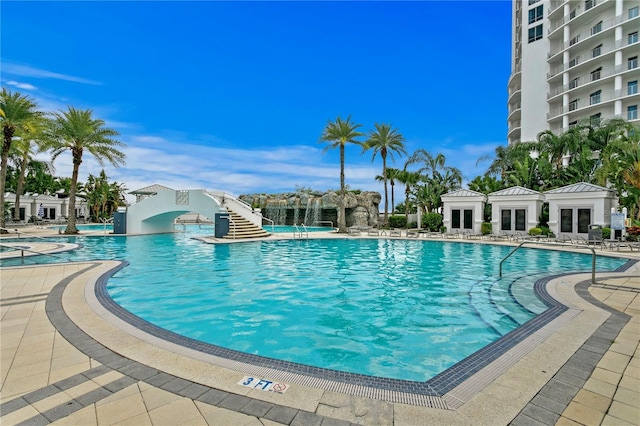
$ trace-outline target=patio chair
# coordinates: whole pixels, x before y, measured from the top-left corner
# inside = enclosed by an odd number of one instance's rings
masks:
[[[418,238],[419,236],[419,231],[416,229],[408,229],[406,232],[406,237],[409,238]]]
[[[401,237],[402,235],[402,231],[399,229],[391,229],[389,235],[392,237]]]

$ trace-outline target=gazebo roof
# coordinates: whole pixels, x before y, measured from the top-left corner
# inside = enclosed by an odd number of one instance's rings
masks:
[[[530,189],[519,186],[515,186],[507,188],[489,194],[489,196],[512,196],[533,195],[540,195],[540,192]]]
[[[582,182],[574,184],[546,191],[545,194],[552,194],[575,193],[597,192],[608,191],[612,191],[611,189],[596,185],[585,182]]]
[[[167,187],[159,184],[154,184],[134,191],[132,191],[128,194],[137,195],[153,195],[159,192],[159,191],[174,190],[172,189]]]
[[[481,196],[479,197],[484,197],[484,194],[474,191],[467,189],[460,189],[448,193],[443,195],[443,197],[476,197]]]

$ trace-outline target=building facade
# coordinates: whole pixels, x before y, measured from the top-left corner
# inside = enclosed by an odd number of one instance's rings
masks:
[[[550,130],[557,134],[565,131],[582,120],[595,120],[619,117],[640,124],[638,109],[640,98],[638,87],[640,76],[639,58],[640,0],[512,0],[512,71],[508,85],[508,142],[533,141],[541,131]]]

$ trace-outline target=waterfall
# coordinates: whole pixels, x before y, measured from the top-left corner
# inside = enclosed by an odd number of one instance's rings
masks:
[[[304,221],[304,225],[311,226],[318,225],[318,223],[321,219],[322,207],[322,198],[309,198],[307,204]]]
[[[300,201],[299,197],[298,199],[297,197],[296,200],[294,208],[294,212],[293,225],[298,225],[299,223],[300,202]]]
[[[265,216],[274,221],[275,225],[285,225],[287,216],[287,200],[275,200],[267,203],[265,210]]]

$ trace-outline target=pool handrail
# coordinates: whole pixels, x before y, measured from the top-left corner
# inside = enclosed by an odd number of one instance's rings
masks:
[[[51,241],[47,238],[45,238],[37,235],[21,232],[17,229],[12,230],[8,228],[0,228],[0,231],[4,231],[8,234],[14,233],[17,234],[18,238],[21,238],[21,235],[28,236],[26,237],[31,238],[40,239],[46,241]]]
[[[33,253],[37,255],[46,256],[50,256],[56,258],[65,259],[60,256],[55,255],[55,254],[43,252],[22,247],[17,248],[17,247],[5,244],[2,244],[0,241],[0,246],[13,249],[15,251],[20,251],[21,253],[21,263],[24,264],[24,252]],[[10,259],[12,258],[6,258],[8,259],[6,260]]]
[[[567,244],[563,243],[561,244],[550,242],[545,243],[545,245],[549,245],[570,246],[580,248],[587,248],[591,250],[592,254],[592,262],[591,281],[592,285],[596,283],[595,279],[596,257],[596,253],[594,248],[590,246],[586,246],[582,244]],[[524,245],[529,243],[534,244],[539,244],[539,241],[523,241],[516,247],[506,256],[500,261],[499,268],[499,277],[503,277],[502,270],[502,266],[505,261],[519,249]]]
[[[299,240],[303,238],[303,232],[306,236],[306,239],[308,239],[308,231],[305,225],[303,224],[301,224],[302,227],[304,231],[301,231],[298,226],[299,225],[294,224],[293,227],[295,228],[293,232],[293,236],[295,240],[296,236],[298,236]]]
[[[271,223],[271,228],[272,232],[274,232],[275,222],[272,220],[266,217],[262,216],[262,219],[267,221]]]

